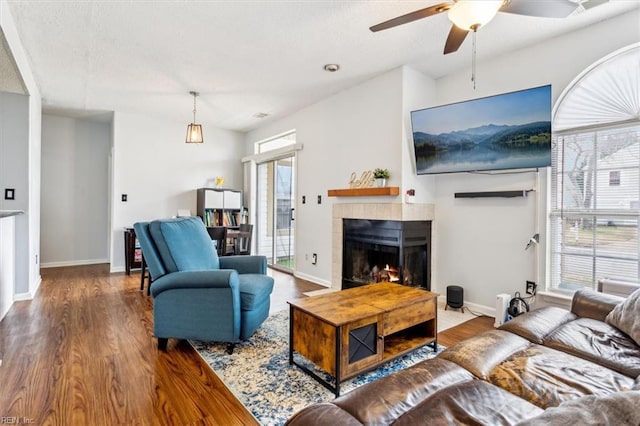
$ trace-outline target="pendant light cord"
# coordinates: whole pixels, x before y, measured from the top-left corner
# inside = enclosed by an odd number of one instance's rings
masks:
[[[479,26],[478,24],[471,26],[472,32],[473,30],[472,41],[472,73],[471,80],[473,84],[473,88],[475,91],[476,87],[476,44],[477,30]]]
[[[191,92],[193,93],[194,101],[194,106],[193,113],[194,117],[193,119],[193,123],[196,123],[196,98],[198,95],[198,93],[196,92]]]

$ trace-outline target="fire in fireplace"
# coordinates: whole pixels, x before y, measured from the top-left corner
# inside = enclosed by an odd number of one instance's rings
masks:
[[[395,221],[352,219],[343,219],[343,264],[342,285],[343,289],[351,288],[371,283],[387,281],[399,283],[410,286],[430,289],[430,263],[431,221]]]

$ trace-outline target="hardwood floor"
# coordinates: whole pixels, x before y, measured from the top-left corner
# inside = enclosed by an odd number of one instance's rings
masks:
[[[466,322],[438,333],[438,344],[449,347],[461,341],[469,338],[488,330],[494,329],[494,317],[480,316]]]
[[[108,265],[42,269],[42,285],[33,301],[16,302],[0,324],[0,418],[19,418],[22,422],[40,425],[110,425],[121,424],[154,425],[245,425],[258,424],[252,416],[186,342],[170,339],[167,352],[157,351],[157,341],[153,338],[152,298],[139,290],[139,274],[109,274]],[[324,288],[277,271],[270,271],[276,282],[272,300],[272,312],[288,308],[286,301],[303,297],[301,293]],[[445,346],[487,329],[487,323],[480,318],[439,334],[439,342]]]

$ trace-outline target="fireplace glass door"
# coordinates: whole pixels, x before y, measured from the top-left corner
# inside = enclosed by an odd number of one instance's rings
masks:
[[[430,275],[429,252],[431,223],[427,221],[386,221],[362,219],[343,219],[343,251],[342,288],[346,289],[378,282],[392,282],[419,288],[430,289]]]
[[[371,283],[388,281],[395,282],[399,281],[399,247],[372,244],[355,241],[345,241],[344,264],[344,270],[343,275],[345,284],[349,283],[348,288]]]

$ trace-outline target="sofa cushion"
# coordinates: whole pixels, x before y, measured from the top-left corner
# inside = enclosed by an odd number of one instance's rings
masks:
[[[431,395],[414,408],[398,418],[393,424],[394,426],[439,425],[513,425],[524,419],[535,417],[543,412],[543,410],[508,392],[488,383],[478,380],[471,380],[447,387]]]
[[[468,370],[474,375],[480,379],[487,380],[489,374],[494,367],[513,354],[527,348],[531,343],[523,338],[511,333],[499,330],[492,330],[480,334],[450,347],[441,353],[438,357],[455,363]]]
[[[609,313],[605,319],[605,322],[612,325],[628,335],[640,346],[640,290],[636,290],[627,298],[623,302],[619,304]]]
[[[390,424],[396,419],[419,404],[426,398],[444,388],[459,383],[473,380],[473,376],[467,371],[455,364],[439,358],[435,358],[421,362],[401,371],[394,373],[358,388],[336,399],[333,403],[340,407],[363,424]]]
[[[219,259],[202,221],[197,217],[184,217],[180,218],[157,220],[149,223],[149,231],[152,236],[164,265],[168,272],[202,270],[219,269]]]
[[[274,281],[272,277],[260,274],[239,274],[240,306],[242,310],[251,310],[260,305],[267,299],[269,299],[273,289]]]
[[[516,317],[499,327],[500,330],[504,330],[518,335],[534,343],[542,344],[546,336],[562,325],[577,318],[576,315],[564,309],[556,307],[544,307],[539,309],[532,311],[525,315],[521,315]]]
[[[614,425],[619,426],[636,426],[640,424],[640,391],[629,391],[627,392],[618,392],[602,396],[595,396],[591,395],[565,402],[556,407],[545,410],[541,415],[518,423],[518,426],[536,426],[540,425],[553,426],[579,425],[586,426]]]
[[[640,347],[631,339],[616,328],[603,322],[587,318],[581,318],[563,325],[545,338],[544,345],[594,362],[633,378],[640,375]]]
[[[514,354],[492,370],[489,378],[490,382],[542,408],[555,407],[566,401],[588,395],[604,395],[614,392],[630,389],[633,385],[633,379],[614,371],[591,362],[557,350],[539,345],[533,344],[527,348]]]
[[[347,412],[332,403],[317,403],[298,412],[287,421],[285,425],[300,425],[302,426],[311,424],[315,426],[362,426],[362,423],[353,417]]]

